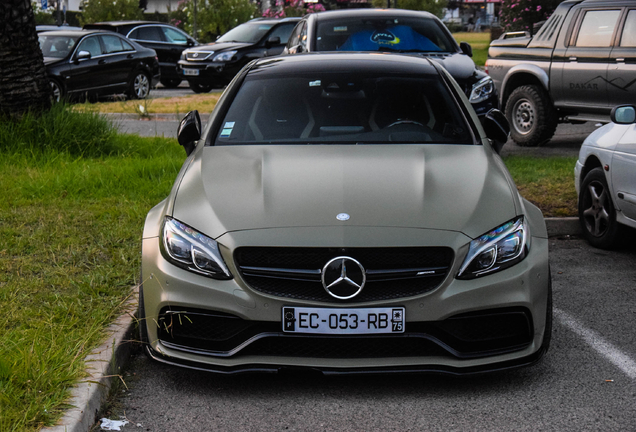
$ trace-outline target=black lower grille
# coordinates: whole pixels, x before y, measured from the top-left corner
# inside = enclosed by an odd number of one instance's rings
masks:
[[[232,315],[200,310],[176,311],[164,310],[159,318],[158,336],[163,343],[173,348],[188,351],[199,351],[213,356],[230,357],[250,355],[324,358],[375,358],[429,356],[453,356],[457,358],[481,357],[521,349],[531,343],[533,336],[533,324],[529,312],[523,308],[507,308],[460,315],[438,322],[406,322],[406,333],[395,335],[326,336],[281,333],[282,322],[247,321]]]
[[[327,302],[342,302],[325,292],[321,279],[321,270],[332,259],[339,256],[346,256],[356,260],[366,269],[367,281],[363,290],[354,298],[356,302],[396,299],[418,295],[428,292],[440,286],[446,277],[451,266],[454,255],[452,249],[445,247],[364,248],[296,248],[274,247],[241,247],[235,251],[234,258],[244,280],[252,288],[263,293],[286,298]]]

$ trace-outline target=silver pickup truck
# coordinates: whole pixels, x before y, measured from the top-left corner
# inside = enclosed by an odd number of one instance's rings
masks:
[[[608,122],[611,109],[618,105],[636,103],[636,0],[570,0],[562,2],[550,18],[532,38],[529,34],[510,38],[511,34],[506,34],[491,43],[485,69],[493,79],[500,96],[500,104],[510,122],[512,138],[521,146],[537,146],[549,140],[553,135],[558,123],[576,123],[588,121]]]

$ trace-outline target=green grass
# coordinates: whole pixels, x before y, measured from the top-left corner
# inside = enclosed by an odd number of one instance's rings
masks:
[[[574,185],[574,175],[575,157],[560,157],[540,158],[529,156],[509,156],[504,159],[521,195],[539,207],[543,212],[545,217],[564,217],[577,215],[577,197]]]
[[[0,185],[3,195],[0,207],[0,329],[0,431],[36,430],[55,421],[63,410],[69,389],[83,374],[85,356],[102,341],[104,328],[122,312],[122,303],[130,294],[139,272],[140,239],[144,219],[149,209],[168,194],[185,154],[174,140],[118,135],[107,121],[96,115],[71,113],[62,107],[56,107],[53,112],[39,119],[28,116],[18,125],[0,121]]]
[[[174,140],[118,134],[110,123],[98,115],[73,112],[62,106],[57,106],[41,119],[27,115],[19,125],[0,121],[0,189],[4,193],[0,203],[0,382],[0,431],[32,431],[56,421],[64,410],[70,387],[83,377],[84,357],[102,341],[104,328],[123,311],[122,304],[130,295],[139,273],[141,231],[147,211],[166,196],[186,155]],[[522,194],[540,206],[548,216],[574,215],[576,199],[572,176],[574,158],[545,158],[510,156],[505,160]]]
[[[484,66],[487,59],[487,54],[490,41],[490,32],[462,32],[460,33],[454,33],[453,36],[458,43],[462,42],[468,42],[471,46],[473,50],[473,60],[477,66]]]

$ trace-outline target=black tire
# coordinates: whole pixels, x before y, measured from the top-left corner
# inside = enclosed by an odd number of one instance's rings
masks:
[[[139,337],[140,342],[144,348],[149,343],[148,338],[147,326],[145,312],[143,296],[143,287],[142,282],[140,279],[139,291],[138,312],[137,317],[138,321]]]
[[[505,113],[511,127],[511,136],[516,143],[520,146],[533,147],[542,144],[551,139],[555,132],[558,122],[558,118],[554,107],[547,92],[541,87],[533,85],[526,85],[517,88],[512,92],[506,103]]]
[[[189,81],[189,87],[196,93],[206,93],[210,91],[213,87],[213,85],[211,84],[203,84],[191,81]]]
[[[160,81],[163,86],[167,88],[177,88],[181,82],[182,80],[179,78],[173,78],[171,79],[167,78],[161,78]]]
[[[133,76],[129,84],[129,88],[127,93],[130,99],[143,99],[147,98],[150,92],[151,82],[150,78],[147,73],[141,71],[137,71]]]
[[[549,270],[549,280],[548,295],[546,313],[546,321],[545,325],[543,341],[542,345],[544,352],[544,356],[548,351],[550,346],[552,334],[553,320],[553,306],[552,285],[551,270]]]
[[[616,211],[612,202],[611,195],[603,169],[598,167],[589,172],[583,180],[580,189],[578,208],[579,218],[584,237],[592,246],[603,249],[610,249],[616,246],[621,238],[623,230],[621,226],[616,220]]]
[[[51,101],[55,103],[59,102],[63,99],[64,95],[63,87],[61,85],[57,80],[51,78],[50,80],[51,94]]]

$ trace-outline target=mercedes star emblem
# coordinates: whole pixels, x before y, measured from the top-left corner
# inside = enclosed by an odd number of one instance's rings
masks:
[[[337,299],[344,300],[350,299],[361,293],[366,281],[366,273],[364,267],[356,260],[350,257],[340,256],[330,260],[323,268],[321,277],[323,286],[329,295]]]

